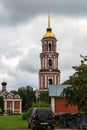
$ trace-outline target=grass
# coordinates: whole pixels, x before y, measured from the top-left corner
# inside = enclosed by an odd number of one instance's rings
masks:
[[[0,116],[0,130],[8,130],[18,128],[22,128],[20,129],[24,128],[27,128],[28,126],[28,125],[27,121],[23,120],[22,121],[22,116],[20,115],[13,115],[9,116]]]

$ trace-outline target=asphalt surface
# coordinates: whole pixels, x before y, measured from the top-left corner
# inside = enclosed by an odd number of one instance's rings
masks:
[[[78,129],[53,129],[56,130],[78,130]],[[31,129],[11,129],[14,130],[33,130]],[[53,130],[51,129],[35,129],[38,130]],[[80,128],[79,130],[82,130]]]

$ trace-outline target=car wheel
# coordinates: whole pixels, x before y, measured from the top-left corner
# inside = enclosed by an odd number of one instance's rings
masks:
[[[28,128],[31,128],[31,125],[32,124],[28,123]]]
[[[35,127],[33,125],[32,130],[35,130]]]
[[[51,126],[51,129],[54,129],[54,126]]]

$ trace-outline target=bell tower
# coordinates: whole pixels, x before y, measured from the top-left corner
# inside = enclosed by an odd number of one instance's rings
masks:
[[[41,69],[39,71],[39,90],[43,90],[48,89],[49,85],[50,83],[50,85],[52,84],[56,85],[60,84],[60,70],[58,68],[58,58],[59,54],[56,51],[57,46],[56,43],[57,45],[57,40],[55,36],[52,32],[52,28],[50,26],[50,12],[48,12],[48,29],[47,27],[46,32],[43,37],[41,41],[42,43],[42,53],[40,53]]]

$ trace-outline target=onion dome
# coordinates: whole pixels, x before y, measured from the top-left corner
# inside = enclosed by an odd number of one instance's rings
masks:
[[[50,12],[48,12],[48,29],[47,27],[46,32],[43,37],[44,38],[51,38],[49,37],[54,38],[55,38],[55,36],[52,32],[52,28],[50,28]]]
[[[2,86],[6,86],[8,84],[6,82],[2,82],[1,84]]]

